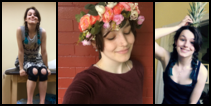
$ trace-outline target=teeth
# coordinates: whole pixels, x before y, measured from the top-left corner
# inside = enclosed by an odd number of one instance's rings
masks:
[[[182,48],[180,49],[184,51],[186,51],[184,52],[190,51]]]

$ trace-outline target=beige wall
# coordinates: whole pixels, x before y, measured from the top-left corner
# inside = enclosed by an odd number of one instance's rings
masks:
[[[188,14],[188,10],[187,9],[191,10],[190,9],[189,3],[191,2],[158,2],[160,3],[156,3],[155,8],[155,28],[159,28],[167,25],[179,22]],[[209,3],[207,3],[205,7],[206,14],[209,14]],[[157,64],[157,59],[155,59],[155,72],[156,74]],[[155,41],[158,42],[156,43],[160,44],[160,39],[159,39]]]
[[[41,17],[41,23],[40,27],[44,28],[46,30],[47,36],[47,45],[48,61],[50,61],[56,59],[56,8],[56,2],[41,2],[43,3],[35,2],[37,3],[29,2],[19,2],[21,3],[15,2],[3,2],[2,5],[2,76],[6,69],[15,67],[14,62],[18,54],[18,49],[16,37],[16,31],[18,27],[23,25],[24,23],[23,19],[26,8],[33,6],[37,8],[40,13]],[[10,76],[8,75],[3,79],[2,77],[2,103],[10,103]],[[26,83],[22,83],[18,85],[18,99],[25,97],[26,98]],[[48,83],[48,88],[47,93],[57,94],[56,93],[56,83]],[[36,88],[35,94],[38,93],[38,89]]]

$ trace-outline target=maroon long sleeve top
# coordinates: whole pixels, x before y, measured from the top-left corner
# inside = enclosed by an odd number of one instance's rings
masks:
[[[143,67],[138,61],[132,60],[133,66],[131,70],[125,73],[121,74],[116,74],[104,71],[94,66],[93,65],[86,70],[85,70],[81,72],[76,75],[73,81],[67,89],[63,99],[63,104],[142,104],[143,80],[144,71]]]

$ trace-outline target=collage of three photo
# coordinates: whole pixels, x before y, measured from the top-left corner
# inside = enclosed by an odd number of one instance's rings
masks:
[[[2,2],[2,104],[209,104],[209,2]]]

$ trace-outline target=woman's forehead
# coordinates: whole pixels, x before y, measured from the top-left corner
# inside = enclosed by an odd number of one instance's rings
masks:
[[[30,9],[29,8],[28,13],[36,13],[34,9]]]
[[[185,38],[194,40],[195,36],[194,38],[194,35],[190,30],[186,29],[187,30],[183,30],[180,35],[180,37],[185,37]]]

